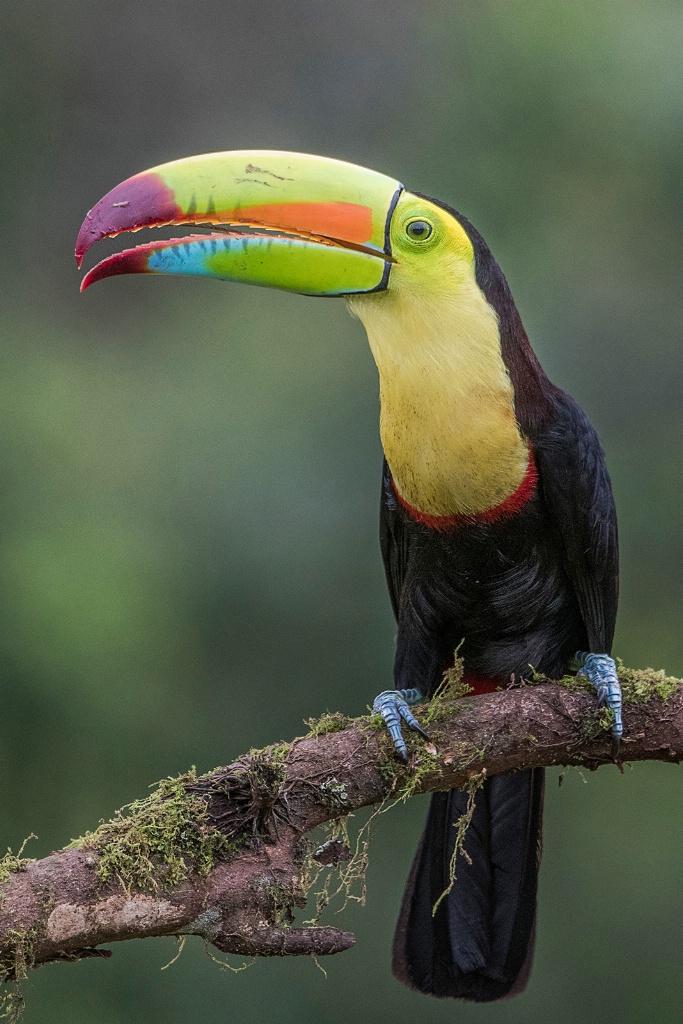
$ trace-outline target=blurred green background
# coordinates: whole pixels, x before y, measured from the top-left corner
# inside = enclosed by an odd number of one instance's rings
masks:
[[[27,853],[40,857],[82,832],[164,775],[223,764],[244,749],[299,734],[303,718],[330,708],[356,714],[390,681],[393,629],[376,536],[380,464],[376,372],[360,326],[343,305],[197,280],[115,279],[80,296],[71,252],[82,216],[110,187],[138,170],[191,153],[234,148],[285,148],[324,153],[373,166],[456,206],[477,224],[505,269],[533,344],[551,377],[580,400],[602,435],[614,480],[622,542],[622,597],[616,651],[632,666],[651,664],[683,676],[682,384],[683,118],[681,7],[664,0],[481,0],[475,4],[414,0],[260,3],[250,0],[121,0],[114,2],[2,0],[0,15],[1,406],[0,617],[3,701],[0,723],[0,845],[15,847],[34,830]],[[488,1022],[668,1022],[680,1019],[683,892],[680,772],[669,765],[642,766],[549,782],[536,963],[527,994],[509,1003],[480,1008],[419,998],[392,980],[389,956],[395,914],[426,806],[420,799],[382,819],[371,848],[367,905],[335,920],[357,930],[356,949],[325,962],[327,978],[308,961],[261,962],[239,974],[221,972],[192,941],[177,964],[159,974],[176,949],[171,939],[116,946],[113,961],[43,967],[28,981],[26,1022],[344,1022],[350,1019]]]

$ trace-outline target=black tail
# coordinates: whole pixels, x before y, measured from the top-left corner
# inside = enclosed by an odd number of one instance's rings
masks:
[[[457,790],[433,795],[425,828],[406,887],[393,946],[393,970],[396,977],[411,988],[438,996],[486,1002],[517,994],[525,987],[531,968],[534,947],[537,881],[540,860],[544,770],[536,768],[490,778],[476,794],[473,816],[463,843],[469,860],[458,854],[455,883],[433,916],[433,907],[450,882],[449,866],[454,849],[457,822],[467,806],[467,794]]]

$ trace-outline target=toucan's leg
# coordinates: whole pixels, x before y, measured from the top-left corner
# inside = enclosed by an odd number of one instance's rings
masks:
[[[576,652],[575,663],[578,669],[577,675],[586,677],[595,687],[598,697],[598,706],[607,706],[612,710],[614,717],[614,722],[611,729],[612,739],[612,754],[616,756],[623,731],[622,716],[622,696],[621,687],[618,679],[615,661],[608,655],[583,652]]]
[[[382,716],[391,736],[397,751],[403,760],[407,762],[407,748],[401,732],[401,720],[405,721],[409,727],[422,735],[426,739],[430,739],[409,708],[419,703],[425,699],[424,695],[419,688],[382,691],[373,701],[373,711]]]

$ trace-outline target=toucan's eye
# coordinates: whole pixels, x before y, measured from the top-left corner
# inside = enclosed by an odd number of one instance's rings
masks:
[[[417,219],[409,222],[406,226],[406,233],[409,238],[416,241],[426,241],[433,233],[433,227],[427,220]]]

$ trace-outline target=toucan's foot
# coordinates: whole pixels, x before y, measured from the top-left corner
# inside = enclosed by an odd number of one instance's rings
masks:
[[[377,696],[373,703],[373,711],[381,715],[388,729],[397,752],[404,762],[408,760],[407,748],[401,732],[401,720],[405,721],[408,726],[426,739],[430,739],[428,735],[423,729],[411,711],[410,706],[418,703],[425,698],[420,689],[414,689],[390,690],[384,691]]]
[[[616,756],[623,731],[622,714],[622,696],[621,687],[618,679],[615,661],[608,655],[583,652],[577,652],[575,659],[578,669],[578,675],[586,677],[595,687],[598,697],[598,706],[606,706],[612,710],[614,716],[614,720],[611,731],[612,737],[612,756]]]

